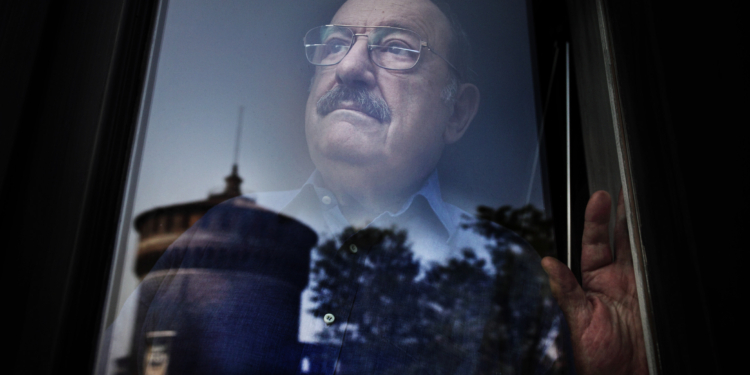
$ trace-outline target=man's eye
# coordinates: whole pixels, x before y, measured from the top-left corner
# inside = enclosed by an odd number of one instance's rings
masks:
[[[390,54],[392,54],[400,56],[404,56],[409,55],[412,50],[406,48],[393,46],[387,46],[386,48],[386,52]]]
[[[340,39],[332,39],[327,41],[326,42],[326,46],[330,53],[337,53],[342,51],[348,48],[348,42]]]
[[[385,41],[381,44],[381,50],[390,54],[402,56],[405,55],[409,55],[414,52],[414,49],[409,46],[406,42],[396,39],[393,39]]]

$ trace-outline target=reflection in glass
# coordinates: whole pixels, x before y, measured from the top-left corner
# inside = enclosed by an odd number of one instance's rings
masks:
[[[539,171],[533,164],[538,137],[525,21],[499,23],[523,32],[500,31],[496,34],[473,32],[484,52],[509,51],[507,55],[484,58],[476,66],[484,105],[463,140],[439,147],[427,144],[428,134],[412,132],[400,151],[431,149],[443,154],[428,159],[414,154],[411,162],[424,164],[418,174],[410,170],[409,162],[394,163],[399,173],[384,171],[372,182],[402,184],[416,176],[402,202],[366,220],[347,220],[346,196],[322,180],[338,170],[311,160],[305,114],[336,112],[355,90],[343,90],[339,99],[329,95],[328,106],[306,108],[312,73],[335,68],[316,68],[307,62],[298,39],[312,27],[328,23],[339,4],[326,8],[318,2],[233,3],[225,8],[190,0],[171,0],[163,42],[134,210],[137,214],[131,245],[140,237],[136,254],[127,254],[142,281],[118,320],[133,323],[113,338],[120,351],[112,355],[122,373],[357,373],[525,373],[535,369],[559,371],[568,363],[562,339],[565,326],[547,288],[535,250],[545,255],[552,251],[552,237]],[[403,103],[376,90],[364,90],[365,103],[347,114],[381,125],[405,119]],[[224,193],[212,194],[207,201],[192,202],[223,176],[233,143],[236,107],[245,104],[248,122],[240,142],[245,153],[236,162]],[[450,71],[433,53],[420,53],[412,71],[401,72],[401,92]],[[413,39],[399,50],[381,48],[394,34],[367,30],[371,51],[361,56],[384,68],[397,66],[373,56],[396,51],[407,57],[425,45]],[[433,100],[430,108],[411,107],[426,116],[442,112],[454,93],[455,81],[428,92]],[[307,51],[315,63],[352,42],[337,43],[329,29]],[[493,7],[493,14],[517,14],[513,20],[526,20],[524,6],[504,5],[503,13]],[[240,166],[247,188],[264,193],[252,194],[240,189]],[[164,345],[152,335],[161,332],[173,332]],[[418,121],[411,117],[413,129],[425,129]],[[434,35],[419,35],[438,46]],[[123,298],[133,291],[122,284]]]
[[[412,244],[420,240],[398,226],[357,230],[350,228],[315,245],[317,236],[306,226],[293,219],[267,211],[241,196],[215,207],[174,243],[144,280],[141,290],[134,346],[139,352],[130,358],[166,358],[167,354],[153,350],[153,332],[173,332],[168,355],[170,373],[296,373],[300,372],[353,374],[366,373],[420,374],[527,373],[540,369],[560,371],[565,367],[559,310],[550,296],[537,256],[524,240],[498,225],[466,218],[462,232],[465,246],[441,259],[426,261],[415,254]],[[148,370],[157,367],[152,359],[131,366]],[[305,329],[313,329],[314,335],[304,335]],[[322,322],[329,316],[336,317],[328,324]]]

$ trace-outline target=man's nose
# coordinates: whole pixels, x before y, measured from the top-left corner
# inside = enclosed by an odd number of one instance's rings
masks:
[[[363,86],[370,87],[375,85],[375,66],[369,58],[368,43],[366,36],[358,35],[354,37],[357,38],[346,55],[336,68],[336,76],[338,83],[346,85]]]

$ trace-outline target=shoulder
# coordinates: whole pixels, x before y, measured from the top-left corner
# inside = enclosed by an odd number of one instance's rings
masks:
[[[258,192],[242,196],[245,198],[252,200],[259,206],[275,212],[281,212],[301,191],[301,189],[295,189],[295,190],[264,192]]]
[[[488,241],[499,242],[515,252],[521,252],[534,251],[527,241],[513,231],[495,222],[479,218],[456,206],[449,203],[444,202],[443,206],[446,217],[453,227],[453,235],[458,240],[464,239],[466,240],[483,238]]]
[[[457,229],[451,239],[453,247],[463,249],[471,249],[479,256],[488,260],[497,267],[501,266],[506,267],[510,266],[518,272],[528,273],[533,275],[544,274],[541,264],[541,259],[536,250],[525,239],[515,232],[495,222],[478,218],[456,207],[454,212],[459,213]]]

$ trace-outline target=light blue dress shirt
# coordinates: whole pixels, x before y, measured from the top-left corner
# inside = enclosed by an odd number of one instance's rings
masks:
[[[252,197],[259,205],[295,218],[313,229],[319,236],[318,247],[311,256],[311,279],[301,297],[299,339],[305,345],[301,369],[311,373],[331,373],[335,367],[339,373],[376,373],[387,368],[411,367],[416,373],[429,372],[430,365],[450,367],[449,373],[469,374],[491,369],[504,374],[553,372],[567,366],[565,362],[561,326],[565,324],[556,304],[549,294],[546,277],[540,266],[537,254],[523,239],[498,225],[480,221],[461,209],[442,200],[437,172],[433,172],[418,191],[406,200],[397,212],[383,212],[364,228],[353,230],[342,213],[334,194],[324,187],[320,173],[315,171],[300,190],[256,194]],[[367,267],[373,248],[366,245],[368,234],[384,234],[385,239],[400,232],[405,234],[405,251],[415,269],[403,283],[414,288],[402,287],[402,295],[377,292],[363,302],[362,294],[373,288],[366,277],[349,282],[357,287],[342,287],[338,279],[329,287],[330,275],[360,268],[389,277],[404,278],[385,264]],[[419,319],[442,320],[440,324],[426,324],[423,339],[441,338],[447,342],[436,351],[449,350],[454,356],[441,358],[450,365],[440,364],[441,360],[432,358],[433,353],[410,353],[419,339],[398,333],[394,338],[383,337],[382,329],[370,326],[368,334],[361,334],[363,322],[380,319],[380,325],[385,318],[397,325],[410,326],[420,313]],[[420,298],[430,293],[415,291],[420,288],[431,288],[431,294],[440,294],[443,301],[460,300],[469,306],[432,306],[433,312],[401,311],[399,299]],[[507,331],[506,343],[496,336],[497,350],[507,351],[490,360],[482,357],[482,344],[492,342],[491,334],[487,332],[494,323],[499,331]],[[331,258],[334,253],[351,257],[350,264],[337,264],[332,271],[323,265],[336,263]],[[435,278],[452,276],[462,279],[463,285],[444,285]],[[462,319],[455,316],[461,308],[469,312]],[[462,265],[464,273],[474,271],[477,275],[457,274]],[[524,332],[538,330],[532,339]],[[467,281],[480,274],[485,280]],[[333,324],[326,324],[326,315],[334,319]],[[504,315],[503,319],[492,318],[492,313]],[[339,299],[335,294],[353,292]],[[499,288],[508,295],[499,298]],[[321,256],[322,249],[327,249],[329,254]],[[375,251],[389,252],[376,246]],[[373,297],[386,302],[372,302]],[[358,250],[352,255],[351,245]],[[420,310],[417,303],[412,309]]]

